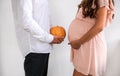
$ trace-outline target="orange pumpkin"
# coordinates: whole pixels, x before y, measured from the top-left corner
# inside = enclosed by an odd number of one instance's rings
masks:
[[[55,26],[50,29],[50,33],[55,36],[61,36],[65,37],[66,36],[66,32],[64,28],[61,26]]]

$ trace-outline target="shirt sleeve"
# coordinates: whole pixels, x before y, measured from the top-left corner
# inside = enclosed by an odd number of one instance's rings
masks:
[[[52,42],[53,38],[53,35],[50,34],[42,29],[38,24],[33,18],[32,13],[33,9],[32,4],[32,0],[21,0],[22,14],[22,20],[23,18],[22,22],[23,20],[23,25],[24,29],[28,32],[34,37],[43,42],[47,42],[48,43]]]
[[[99,1],[98,4],[99,2],[99,7],[107,7],[108,10],[109,8],[109,0],[97,0]]]
[[[99,0],[99,7],[107,7],[108,11],[107,13],[106,26],[107,26],[113,21],[114,11],[114,6],[112,0]]]

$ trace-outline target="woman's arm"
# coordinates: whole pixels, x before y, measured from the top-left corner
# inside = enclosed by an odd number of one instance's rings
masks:
[[[107,8],[106,7],[102,7],[100,8],[99,8],[97,12],[97,16],[95,24],[88,32],[79,39],[71,42],[68,44],[70,44],[72,48],[77,49],[79,49],[81,45],[90,40],[94,37],[104,29],[106,25],[104,24],[106,24],[107,12]]]

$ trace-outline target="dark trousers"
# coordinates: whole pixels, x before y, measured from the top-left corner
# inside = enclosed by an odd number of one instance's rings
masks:
[[[25,75],[26,76],[47,76],[48,62],[49,57],[49,53],[44,53],[46,54],[42,53],[37,54],[39,53],[31,53],[29,54],[25,57],[24,65]]]

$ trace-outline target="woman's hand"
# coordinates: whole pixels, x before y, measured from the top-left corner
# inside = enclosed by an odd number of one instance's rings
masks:
[[[81,45],[81,44],[80,40],[73,40],[75,41],[71,41],[71,42],[67,44],[71,45],[71,47],[75,49],[79,49]]]

